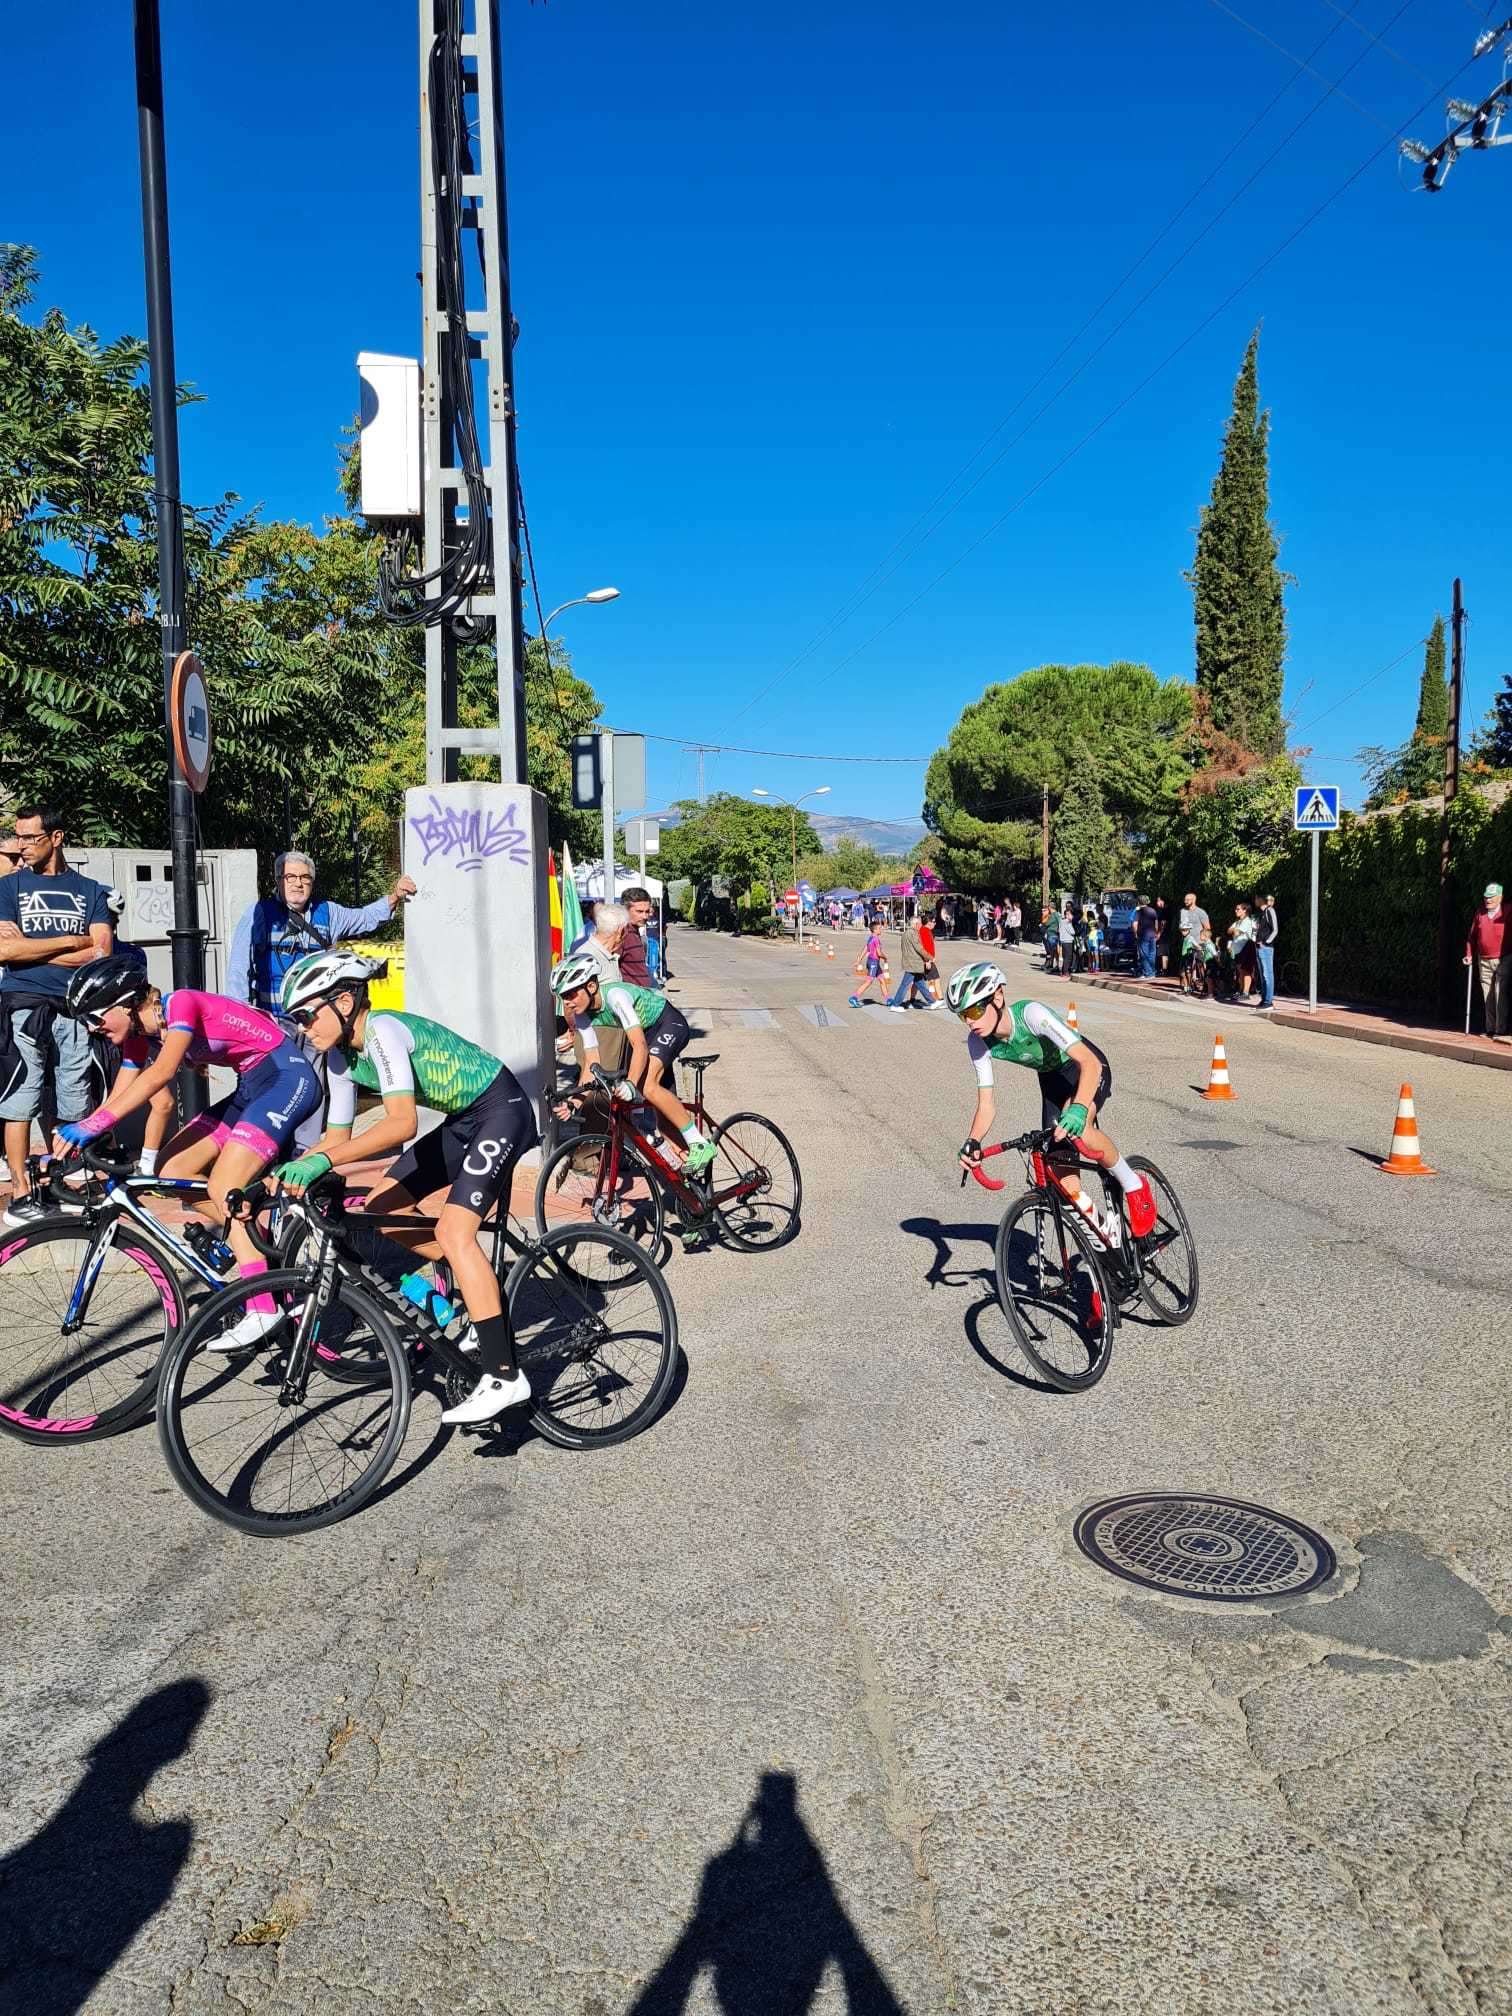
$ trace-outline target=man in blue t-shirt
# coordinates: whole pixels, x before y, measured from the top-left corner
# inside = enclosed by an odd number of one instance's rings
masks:
[[[105,886],[68,869],[63,850],[64,816],[50,805],[27,804],[16,813],[15,831],[22,848],[23,867],[0,880],[0,1121],[16,1193],[5,1219],[8,1224],[25,1222],[26,1214],[16,1216],[25,1189],[31,1125],[40,1112],[49,1048],[57,1059],[55,1094],[59,1121],[81,1120],[91,1107],[91,1051],[85,1027],[59,1011],[75,969],[111,952],[113,941]]]

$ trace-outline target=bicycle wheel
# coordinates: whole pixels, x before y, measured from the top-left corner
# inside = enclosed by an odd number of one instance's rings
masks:
[[[185,1293],[166,1254],[134,1227],[119,1227],[114,1243],[103,1245],[109,1225],[90,1228],[77,1221],[62,1221],[11,1236],[0,1234],[0,1429],[28,1442],[55,1444],[101,1439],[130,1427],[152,1412],[159,1360],[182,1319]]]
[[[800,1229],[803,1178],[790,1143],[774,1123],[753,1112],[741,1112],[720,1123],[712,1134],[717,1156],[704,1172],[713,1202],[712,1215],[722,1235],[735,1247],[750,1251],[772,1250],[789,1242]]]
[[[308,1270],[288,1268],[240,1281],[212,1296],[164,1354],[158,1401],[159,1436],[169,1470],[193,1502],[210,1515],[253,1536],[279,1537],[323,1528],[359,1509],[376,1492],[402,1447],[409,1420],[412,1383],[400,1338],[377,1297],[347,1276],[338,1281],[335,1303],[322,1322],[344,1317],[371,1337],[372,1376],[358,1386],[324,1377],[312,1352],[296,1349],[296,1333],[316,1277]],[[272,1295],[286,1317],[263,1345],[234,1354],[206,1351],[205,1343],[241,1318],[254,1295]]]
[[[606,1447],[626,1440],[648,1428],[664,1406],[674,1377],[678,1351],[675,1308],[660,1269],[633,1241],[599,1226],[554,1227],[511,1270],[505,1289],[519,1360],[532,1386],[531,1424],[542,1437],[563,1448]],[[455,1401],[465,1380],[448,1374],[448,1397]]]
[[[1197,1307],[1199,1288],[1198,1261],[1194,1239],[1176,1191],[1160,1169],[1145,1156],[1130,1155],[1129,1164],[1144,1175],[1155,1198],[1158,1213],[1156,1226],[1146,1238],[1137,1242],[1142,1268],[1140,1294],[1153,1315],[1166,1326],[1175,1327],[1188,1321]],[[1125,1237],[1130,1236],[1125,1216]]]
[[[607,1132],[587,1133],[560,1145],[541,1165],[534,1202],[537,1231],[544,1237],[556,1224],[578,1222],[595,1223],[622,1234],[655,1259],[662,1249],[664,1206],[660,1182],[632,1153],[622,1146],[611,1186],[609,1172],[612,1138]]]
[[[1113,1342],[1114,1307],[1094,1245],[1081,1225],[1042,1191],[1030,1190],[1012,1206],[1001,1221],[994,1246],[998,1295],[1016,1339],[1031,1364],[1051,1384],[1066,1392],[1083,1391],[1095,1384],[1106,1370]]]

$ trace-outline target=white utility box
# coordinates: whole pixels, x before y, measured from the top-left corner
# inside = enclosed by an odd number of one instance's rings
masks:
[[[360,511],[368,519],[419,519],[422,515],[422,450],[419,361],[363,351],[357,358],[360,381]]]

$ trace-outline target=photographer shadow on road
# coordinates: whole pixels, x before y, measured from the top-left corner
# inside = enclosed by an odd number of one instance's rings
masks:
[[[933,1249],[923,1283],[932,1290],[940,1287],[975,1289],[978,1297],[965,1312],[963,1323],[968,1342],[979,1357],[994,1372],[1027,1391],[1053,1398],[1067,1398],[1061,1389],[1005,1360],[1000,1351],[1018,1352],[998,1297],[994,1250],[998,1227],[996,1222],[965,1221],[948,1225],[933,1217],[919,1216],[900,1221],[900,1230],[930,1242]],[[977,1248],[964,1254],[956,1252],[958,1247]],[[997,1349],[989,1338],[1002,1339]]]
[[[833,1965],[844,1987],[846,2016],[904,2016],[903,2008],[863,1944],[835,1890],[823,1855],[796,1808],[796,1779],[788,1772],[767,1772],[729,1845],[707,1862],[692,1917],[680,1938],[632,2005],[627,2016],[681,2016],[703,1971],[712,1974],[714,2000],[723,2016],[804,2016],[814,2005],[827,1970]]]
[[[168,1902],[190,1853],[195,1828],[188,1820],[157,1821],[141,1817],[137,1810],[155,1774],[186,1752],[212,1698],[206,1684],[196,1677],[151,1692],[92,1749],[84,1778],[56,1813],[29,1841],[0,1860],[0,2003],[27,2016],[75,2016],[132,1942]]]

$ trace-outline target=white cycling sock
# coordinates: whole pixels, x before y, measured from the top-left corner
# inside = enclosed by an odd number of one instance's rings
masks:
[[[1143,1176],[1131,1167],[1127,1160],[1121,1156],[1110,1168],[1108,1173],[1113,1176],[1126,1194],[1131,1193],[1139,1188],[1144,1180]]]
[[[150,1176],[155,1174],[159,1151],[143,1148],[139,1160],[139,1172],[144,1175]]]
[[[690,1123],[681,1130],[683,1140],[690,1147],[702,1144],[705,1138],[700,1131],[695,1121]]]

